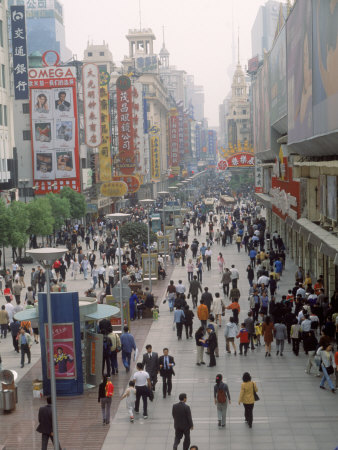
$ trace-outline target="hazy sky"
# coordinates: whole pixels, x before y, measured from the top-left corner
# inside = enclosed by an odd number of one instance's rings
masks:
[[[260,5],[264,4],[266,0],[141,0],[142,20],[142,28],[151,28],[156,36],[154,52],[159,53],[162,43],[162,26],[165,26],[165,42],[170,55],[170,64],[195,76],[195,84],[203,84],[205,93],[205,116],[209,119],[209,126],[218,126],[218,106],[227,94],[231,83],[229,76],[232,59],[232,4],[234,17],[236,52],[237,56],[237,31],[239,26],[240,44],[240,60],[243,66],[251,56],[251,29]],[[67,45],[80,60],[88,41],[101,45],[104,39],[109,45],[115,63],[119,63],[128,52],[128,42],[125,36],[129,29],[139,28],[139,0],[62,0],[64,7]]]

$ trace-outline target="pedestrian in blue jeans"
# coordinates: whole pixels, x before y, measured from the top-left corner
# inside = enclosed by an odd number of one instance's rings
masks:
[[[320,356],[321,360],[320,368],[321,367],[323,374],[322,379],[320,383],[320,388],[325,390],[325,382],[326,380],[333,394],[335,393],[335,389],[332,381],[330,375],[334,373],[336,366],[333,353],[332,352],[332,345],[330,344],[324,347],[320,347],[317,352],[317,356]]]
[[[134,338],[129,332],[128,326],[124,326],[124,333],[122,334],[120,338],[121,342],[122,356],[122,360],[123,364],[126,369],[126,373],[130,371],[131,357],[132,350],[136,351],[136,344]]]

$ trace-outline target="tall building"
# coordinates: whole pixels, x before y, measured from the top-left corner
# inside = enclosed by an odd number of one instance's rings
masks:
[[[84,52],[84,63],[94,63],[98,65],[100,71],[105,71],[111,73],[114,69],[113,57],[108,45],[104,40],[103,43],[99,45],[91,43],[90,45],[88,41],[87,47]]]
[[[66,46],[65,31],[63,11],[63,5],[57,0],[25,0],[24,3],[26,7],[26,24],[27,32],[28,54],[38,51],[38,52],[43,53],[48,50],[53,50],[60,54],[61,61],[66,62],[72,57],[72,53]]]
[[[13,99],[10,94],[10,83],[9,51],[7,27],[7,1],[5,0],[0,3],[0,191],[10,188],[13,188],[16,184],[15,179],[15,173],[13,161],[13,149],[14,145],[13,124],[12,115]]]
[[[159,71],[161,79],[167,90],[170,98],[170,100],[173,104],[180,101],[185,101],[185,79],[186,71],[177,69],[175,66],[171,66],[169,62],[170,54],[168,50],[166,49],[164,41],[159,55],[160,61]]]
[[[274,39],[280,12],[280,5],[282,5],[282,11],[285,19],[287,12],[287,5],[278,1],[272,0],[268,0],[264,5],[260,7],[253,25],[251,32],[252,52],[252,56],[258,55],[259,59],[263,59],[264,51],[269,51],[272,46]]]
[[[193,115],[194,119],[200,122],[204,119],[204,98],[205,100],[204,91],[204,87],[201,85],[195,85],[194,80],[194,76],[189,74],[186,78],[186,104],[188,108],[192,107],[193,111]]]

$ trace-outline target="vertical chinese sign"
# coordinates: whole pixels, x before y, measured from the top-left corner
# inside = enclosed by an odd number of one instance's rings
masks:
[[[178,121],[179,129],[178,127],[179,143],[179,153],[181,157],[180,159],[183,159],[184,153],[184,117],[183,106],[183,102],[178,102],[177,106],[178,114]]]
[[[179,121],[177,109],[175,108],[170,110],[169,117],[169,166],[171,170],[172,174],[177,174],[180,170],[179,164],[180,160],[179,145]]]
[[[17,100],[24,100],[29,98],[28,83],[27,45],[26,38],[25,10],[25,6],[11,6],[11,24],[13,56],[14,91],[16,101]]]
[[[100,105],[100,87],[99,70],[97,66],[91,63],[83,65],[82,73],[83,91],[84,107],[85,138],[87,146],[95,148],[101,144],[101,128]]]
[[[188,110],[187,109],[184,113],[183,118],[183,137],[184,153],[185,155],[189,155],[191,153],[190,148],[190,143],[191,139],[190,132],[190,120],[188,112]]]
[[[150,137],[150,145],[151,167],[151,181],[159,181],[161,173],[160,166],[160,130],[157,126],[153,126],[149,131]]]
[[[36,194],[44,194],[50,192],[58,192],[66,186],[80,192],[80,176],[77,107],[76,78],[76,67],[69,67],[47,66],[43,68],[35,68],[29,69],[30,104],[31,122],[33,173]]]
[[[100,72],[100,103],[101,125],[101,143],[99,147],[99,163],[100,181],[111,181],[112,177],[111,148],[110,122],[109,101],[109,93],[108,89],[109,79],[109,74],[106,72]]]
[[[144,150],[144,120],[143,116],[144,112],[143,108],[142,85],[141,83],[135,83],[132,89],[132,96],[133,104],[132,102],[133,120],[133,128],[134,148],[136,157],[137,165],[136,169],[138,173],[145,173]]]
[[[134,138],[133,115],[133,96],[130,78],[126,76],[120,76],[116,82],[117,108],[118,123],[119,159],[118,167],[120,172],[125,175],[130,175],[134,173],[136,168],[136,157],[134,149]]]

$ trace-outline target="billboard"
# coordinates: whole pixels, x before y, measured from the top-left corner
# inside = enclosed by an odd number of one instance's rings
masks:
[[[116,82],[117,106],[118,127],[119,157],[119,162],[118,166],[121,173],[125,175],[130,175],[134,173],[136,168],[136,158],[134,148],[134,137],[133,116],[133,112],[132,108],[133,104],[132,90],[130,78],[126,76],[120,76]]]
[[[74,335],[74,323],[61,323],[52,326],[53,330],[53,355],[55,371],[55,379],[77,379],[76,370],[76,361]],[[50,378],[50,367],[49,362],[50,358],[48,332],[48,325],[45,323],[46,349],[48,366],[48,378]]]
[[[59,192],[63,187],[67,186],[80,192],[80,175],[79,160],[76,91],[76,69],[72,67],[49,66],[44,68],[29,69],[30,108],[31,116],[31,137],[34,185],[37,186],[35,194],[44,194],[52,191],[51,185],[54,184],[52,192]]]
[[[314,135],[323,134],[331,132],[338,129],[338,79],[337,75],[338,59],[337,31],[338,15],[338,6],[337,2],[333,4],[325,0],[317,0],[313,2],[313,109]]]
[[[144,109],[142,91],[142,83],[137,82],[133,85],[132,92],[132,107],[133,113],[134,143],[134,147],[136,158],[137,164],[136,169],[138,172],[145,173],[145,163],[144,156],[145,152],[144,131]]]
[[[108,84],[102,84],[100,87],[100,103],[101,125],[101,143],[99,147],[99,173],[100,181],[111,181],[112,173],[111,148],[110,123],[109,100]]]
[[[29,98],[28,80],[27,47],[25,15],[25,6],[11,6],[10,13],[12,44],[13,65],[14,91],[15,99],[26,100]]]
[[[287,71],[288,93],[288,145],[305,140],[313,135],[312,100],[312,5],[311,1],[305,0],[298,0],[295,4],[292,13],[288,18],[287,23]]]
[[[286,72],[286,28],[284,27],[281,31],[270,53],[269,60],[270,91],[270,120],[271,124],[274,124],[287,114],[287,95]]]
[[[161,176],[160,152],[160,130],[157,126],[153,126],[149,131],[150,135],[150,145],[151,167],[151,181],[159,181]]]

